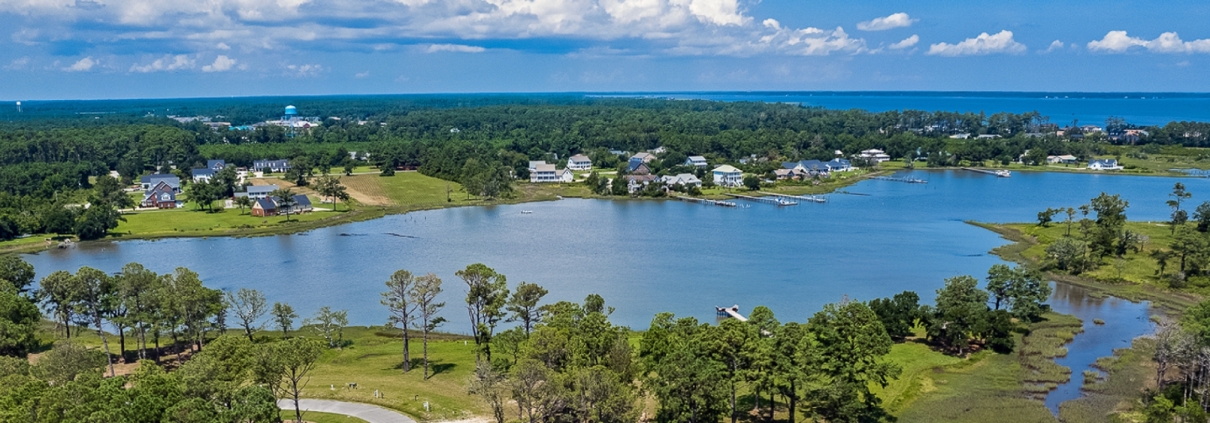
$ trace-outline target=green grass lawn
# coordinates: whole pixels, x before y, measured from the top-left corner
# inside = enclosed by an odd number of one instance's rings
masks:
[[[130,237],[181,236],[188,236],[192,233],[199,235],[220,234],[227,231],[242,229],[276,228],[301,222],[309,222],[339,216],[342,212],[319,211],[289,216],[291,223],[286,223],[286,216],[257,217],[252,215],[250,210],[216,208],[217,212],[195,210],[192,204],[184,208],[142,211],[122,214],[127,222],[120,222],[117,228],[110,232],[113,238]],[[320,205],[317,198],[312,198],[313,205],[320,207],[331,207],[328,205]]]
[[[368,423],[364,420],[356,417],[338,414],[315,412],[311,412],[303,411],[302,416],[304,421],[315,423]],[[282,416],[287,422],[292,421],[294,415],[292,410],[283,410]]]
[[[1159,267],[1156,261],[1148,256],[1149,252],[1158,249],[1167,249],[1173,238],[1170,226],[1163,222],[1127,222],[1126,229],[1147,237],[1140,252],[1129,251],[1123,258],[1109,257],[1104,259],[1098,268],[1084,273],[1080,276],[1103,281],[1112,281],[1123,280],[1138,284],[1146,284],[1164,288],[1168,287],[1167,279],[1159,275]],[[1025,258],[1037,261],[1046,258],[1045,248],[1049,245],[1068,234],[1067,223],[1059,222],[1044,228],[1035,224],[1007,224],[999,226],[1011,229],[1036,239],[1037,243],[1023,250],[1022,254]],[[1164,273],[1171,273],[1179,267],[1178,260],[1171,260]],[[1078,225],[1073,223],[1071,231],[1072,236],[1079,236]],[[1207,284],[1194,277],[1190,282],[1194,284]],[[1200,289],[1206,286],[1196,286],[1190,288]]]

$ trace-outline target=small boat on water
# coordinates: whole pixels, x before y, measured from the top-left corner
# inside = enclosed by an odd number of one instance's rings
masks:
[[[531,214],[534,213],[530,210],[524,210],[520,213],[525,214]]]
[[[73,241],[69,239],[65,239],[65,240],[60,243],[59,242],[58,248],[63,249],[71,247],[75,246],[74,245]]]

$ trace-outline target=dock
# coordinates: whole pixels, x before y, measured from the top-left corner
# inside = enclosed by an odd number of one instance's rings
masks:
[[[672,196],[679,200],[717,206],[728,207],[734,208],[739,206],[735,203],[731,202],[707,199],[687,197],[681,196]]]
[[[888,181],[895,182],[911,183],[916,184],[927,184],[929,181],[915,178],[902,178],[892,177],[876,176],[869,179]]]
[[[780,206],[791,206],[798,205],[797,201],[792,201],[777,197],[758,197],[733,194],[724,194],[726,195],[747,200],[765,203]]]
[[[962,167],[961,169],[975,172],[988,174],[993,175],[998,177],[1007,178],[1011,176],[1011,172],[1007,170],[994,170],[974,168]]]
[[[739,311],[738,305],[734,305],[730,307],[716,307],[716,314],[720,317],[728,317],[733,318],[742,322],[746,322],[749,320],[740,314]]]
[[[769,195],[778,196],[778,197],[794,199],[818,203],[823,203],[827,202],[826,198],[821,196],[800,196],[783,194],[769,193]]]

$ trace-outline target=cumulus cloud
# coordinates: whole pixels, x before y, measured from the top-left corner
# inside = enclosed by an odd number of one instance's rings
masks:
[[[1190,41],[1183,41],[1176,32],[1166,32],[1152,40],[1145,40],[1141,38],[1129,36],[1126,31],[1110,31],[1100,40],[1095,40],[1088,43],[1087,48],[1091,51],[1109,53],[1120,53],[1125,52],[1135,47],[1141,47],[1149,51],[1159,53],[1210,53],[1210,39],[1202,39]]]
[[[486,51],[485,48],[478,46],[474,46],[454,44],[432,44],[425,50],[427,53],[446,52],[469,53],[480,53]]]
[[[360,79],[366,78],[370,76],[370,71],[363,71],[365,72],[360,72],[355,74],[354,77]]]
[[[298,65],[290,64],[286,66],[288,71],[287,74],[292,76],[303,77],[311,77],[316,76],[325,70],[324,66],[317,64],[306,64]]]
[[[1054,40],[1048,47],[1047,49],[1040,51],[1044,53],[1049,53],[1055,51],[1060,50],[1066,47],[1066,44],[1058,40]]]
[[[212,64],[203,66],[202,69],[203,72],[224,72],[232,69],[238,61],[225,55],[218,55]]]
[[[894,50],[899,50],[909,48],[915,46],[919,41],[919,36],[915,34],[907,38],[891,45],[887,47]]]
[[[866,49],[865,39],[851,38],[840,26],[834,30],[827,30],[811,27],[800,29],[796,29],[784,27],[777,21],[773,19],[767,19],[761,24],[773,32],[760,38],[759,43],[741,46],[733,54],[738,54],[744,51],[750,52],[769,51],[793,55],[813,56],[828,55],[834,52],[858,53]]]
[[[91,56],[79,60],[73,64],[63,69],[64,70],[70,72],[85,72],[91,70],[98,62],[94,60]]]
[[[1003,30],[997,34],[991,35],[985,32],[974,38],[970,38],[955,44],[943,43],[931,44],[927,55],[951,56],[984,55],[999,53],[1021,53],[1026,50],[1026,46],[1014,40],[1012,31]]]
[[[899,12],[888,16],[876,18],[869,21],[861,22],[857,24],[857,29],[864,31],[880,31],[904,27],[908,27],[919,19],[913,19],[906,13]]]
[[[130,72],[144,73],[166,71],[173,71],[185,69],[190,69],[194,67],[194,60],[186,55],[176,55],[174,56],[167,56],[157,59],[150,63],[145,65],[132,65]]]
[[[3,69],[10,70],[20,70],[25,68],[30,62],[30,57],[22,57],[13,60],[7,65]]]

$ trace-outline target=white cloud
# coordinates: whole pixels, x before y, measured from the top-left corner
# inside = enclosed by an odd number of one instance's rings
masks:
[[[876,18],[869,21],[861,22],[857,24],[857,29],[864,31],[880,31],[904,27],[908,27],[919,19],[913,19],[906,13],[899,12],[885,17]]]
[[[215,47],[216,49],[223,50],[230,50],[230,46],[228,44],[221,42],[219,42]]]
[[[919,36],[915,34],[907,38],[891,45],[887,47],[894,50],[899,50],[909,48],[916,45],[919,41]]]
[[[5,66],[4,69],[9,70],[20,70],[25,68],[30,62],[30,57],[20,57],[22,58],[15,59],[10,62],[10,64]]]
[[[480,53],[486,51],[485,48],[478,46],[474,46],[454,44],[432,44],[425,50],[427,53],[446,52],[469,53]]]
[[[167,56],[157,59],[151,63],[144,65],[132,65],[130,72],[146,73],[164,71],[173,71],[185,69],[192,69],[194,66],[194,60],[186,55],[176,55],[174,56]]]
[[[85,72],[91,70],[98,62],[94,60],[91,56],[84,58],[65,68],[63,70],[71,72]]]
[[[1126,31],[1110,31],[1100,40],[1095,40],[1088,43],[1087,48],[1091,51],[1110,53],[1123,53],[1134,47],[1142,47],[1149,51],[1159,53],[1210,53],[1210,39],[1202,39],[1190,41],[1183,41],[1176,32],[1166,32],[1152,40],[1145,40],[1141,38],[1129,36]]]
[[[365,72],[355,73],[354,77],[359,79],[366,78],[370,76],[370,71],[363,71]]]
[[[1066,44],[1059,40],[1054,40],[1048,47],[1047,49],[1040,51],[1043,53],[1048,53],[1060,50],[1066,47]]]
[[[237,62],[237,60],[224,55],[218,55],[212,64],[203,66],[202,69],[203,72],[224,72],[232,69]]]
[[[301,77],[310,77],[317,76],[326,69],[323,66],[318,64],[308,64],[298,65],[290,64],[285,67],[290,71],[286,73],[289,75]]]
[[[931,55],[950,56],[981,55],[1000,53],[1021,53],[1026,50],[1026,46],[1014,40],[1012,31],[1003,30],[997,34],[991,35],[985,32],[974,38],[969,38],[956,44],[940,43],[932,44],[927,54]]]
[[[864,39],[850,37],[840,26],[834,30],[825,30],[812,27],[801,29],[793,29],[784,27],[777,21],[773,19],[767,19],[761,24],[774,32],[761,38],[758,44],[739,46],[729,54],[749,54],[761,51],[770,51],[793,55],[813,56],[826,55],[836,52],[858,53],[866,50],[866,44]]]

